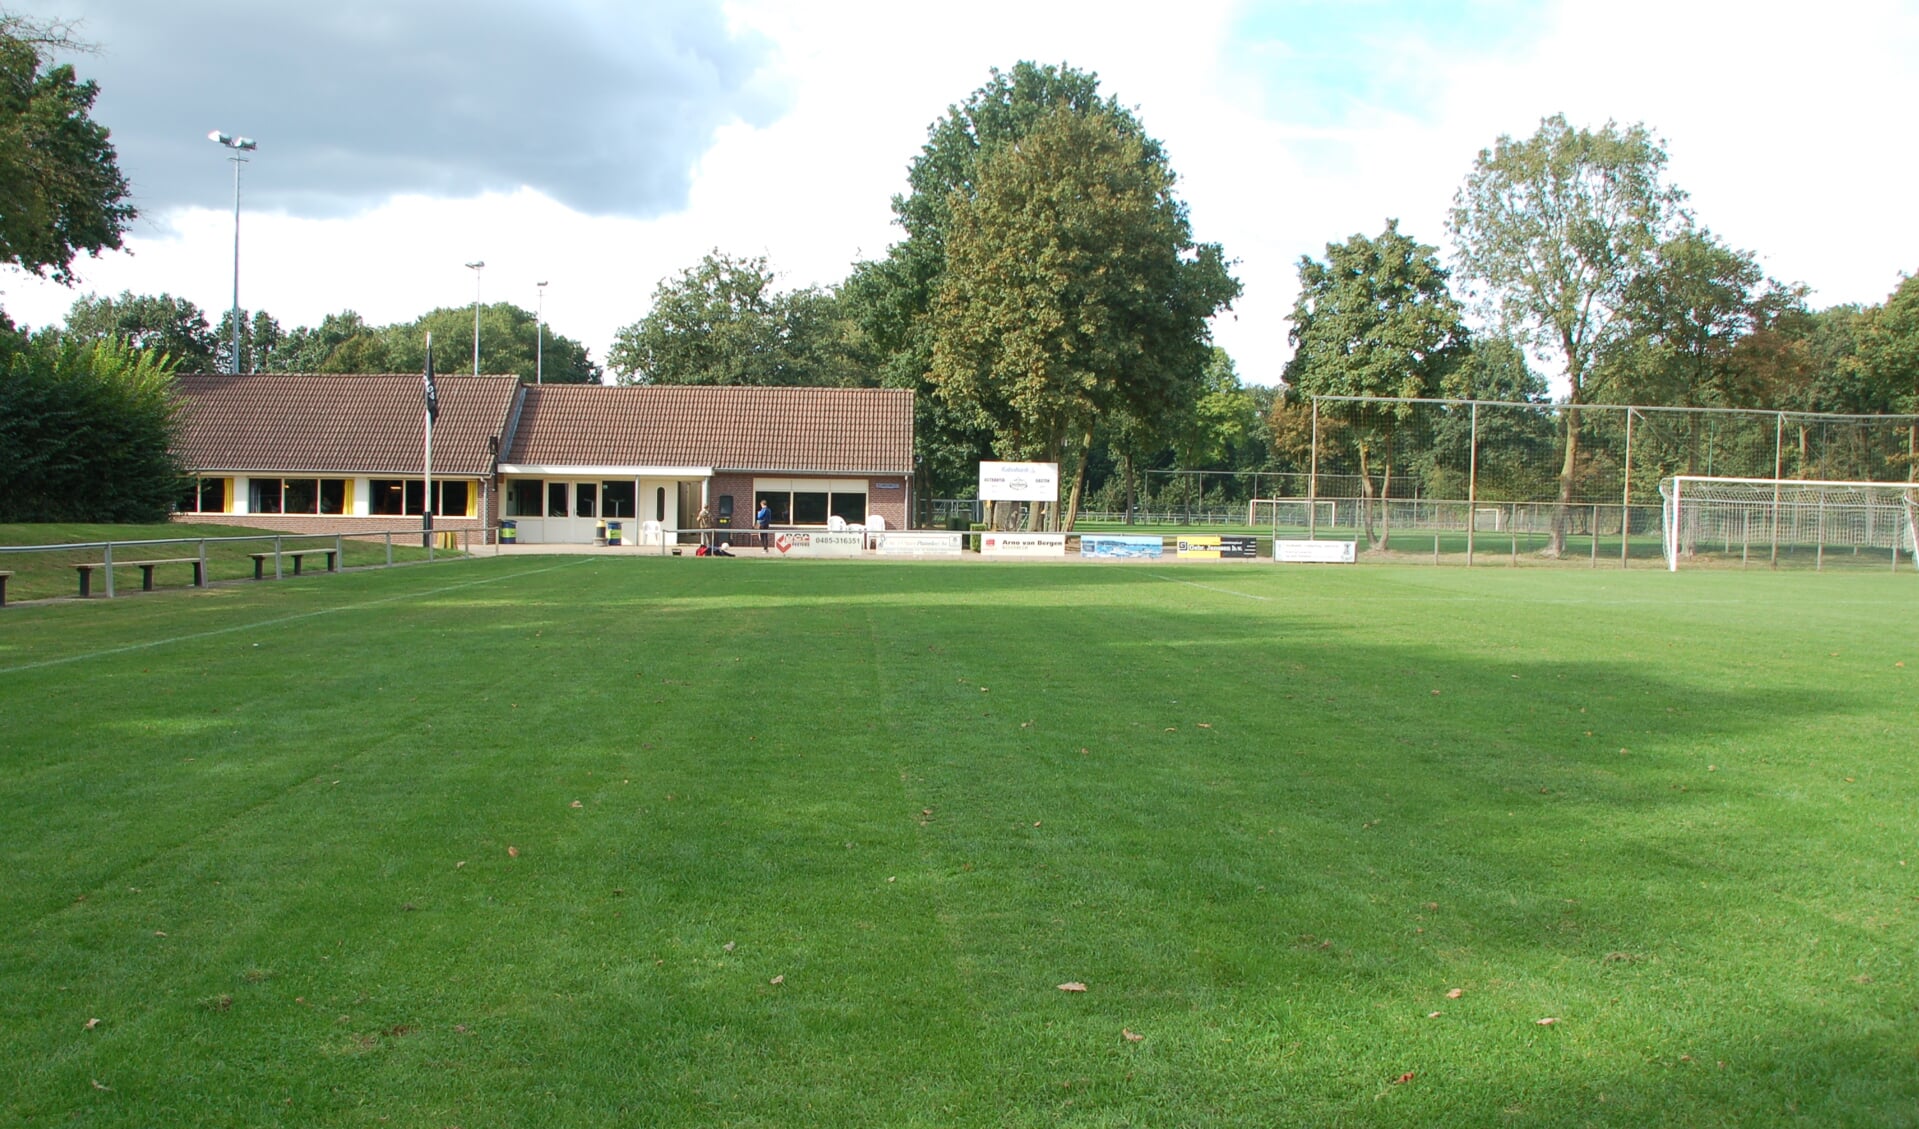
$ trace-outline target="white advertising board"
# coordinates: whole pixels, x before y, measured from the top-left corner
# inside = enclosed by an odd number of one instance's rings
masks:
[[[981,555],[1017,556],[1022,557],[1064,557],[1066,553],[1066,533],[983,532],[981,536]]]
[[[921,555],[939,553],[961,553],[963,534],[955,532],[911,531],[890,531],[871,535],[876,552],[886,555]]]
[[[981,461],[979,473],[979,498],[986,501],[1040,501],[1053,502],[1059,500],[1059,469],[1057,463],[1031,462],[999,462]]]
[[[803,557],[857,557],[863,550],[864,536],[860,533],[803,531],[780,532],[775,536],[773,547],[784,556]]]
[[[1339,540],[1275,540],[1273,560],[1278,563],[1356,563],[1356,542]]]

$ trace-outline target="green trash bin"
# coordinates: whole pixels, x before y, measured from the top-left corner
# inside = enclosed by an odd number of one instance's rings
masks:
[[[508,545],[517,544],[517,524],[515,520],[509,519],[503,519],[499,524],[498,539],[500,544]]]
[[[608,521],[607,526],[607,542],[609,546],[618,546],[622,544],[622,523],[618,521]]]

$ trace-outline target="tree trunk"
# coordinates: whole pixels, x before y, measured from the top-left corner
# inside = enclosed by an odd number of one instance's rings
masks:
[[[1132,451],[1129,449],[1123,453],[1125,500],[1125,520],[1128,525],[1133,525],[1137,502],[1136,491],[1136,464]]]
[[[1361,514],[1363,531],[1370,547],[1378,548],[1375,532],[1374,492],[1370,472],[1368,446],[1364,443],[1360,443],[1357,448],[1360,468],[1362,496]]]
[[[1564,460],[1560,477],[1558,498],[1552,522],[1550,544],[1544,555],[1555,559],[1563,555],[1565,546],[1577,457],[1578,433],[1578,407],[1569,403],[1566,416],[1566,440]]]
[[[1060,531],[1071,532],[1076,522],[1081,502],[1093,435],[1090,423],[1084,430],[1068,504]]]
[[[1390,484],[1393,472],[1392,459],[1390,453],[1382,469],[1382,479],[1380,493],[1381,516],[1379,541],[1375,548],[1382,551],[1388,549],[1390,542]]]

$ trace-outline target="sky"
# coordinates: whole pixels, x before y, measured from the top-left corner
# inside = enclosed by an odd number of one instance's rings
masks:
[[[1643,122],[1666,143],[1669,180],[1687,191],[1696,219],[1782,281],[1808,285],[1814,305],[1881,302],[1919,262],[1919,158],[1905,110],[1919,78],[1919,4],[1911,0],[1835,0],[1817,7],[1771,0],[1104,0],[974,0],[950,7],[875,0],[142,0],[0,0],[12,12],[71,20],[95,50],[69,60],[101,89],[93,117],[108,127],[140,212],[121,251],[78,260],[72,289],[0,267],[0,306],[21,325],[58,324],[79,295],[164,292],[196,302],[215,323],[234,298],[233,171],[213,129],[258,141],[241,175],[239,302],[293,328],[349,308],[380,325],[479,300],[540,307],[550,326],[604,360],[618,330],[645,316],[654,288],[712,251],[767,258],[784,287],[830,286],[901,238],[890,207],[932,123],[1000,70],[1026,59],[1088,70],[1164,144],[1197,239],[1222,244],[1245,293],[1212,327],[1247,383],[1274,384],[1283,370],[1299,259],[1387,222],[1446,253],[1445,216],[1476,155],[1503,135],[1526,137],[1554,112],[1581,126]]]

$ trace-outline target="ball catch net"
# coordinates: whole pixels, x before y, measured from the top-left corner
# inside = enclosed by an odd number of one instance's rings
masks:
[[[1660,483],[1663,505],[1662,542],[1668,569],[1676,570],[1683,564],[1717,562],[1787,564],[1808,564],[1822,568],[1845,562],[1899,568],[1903,559],[1919,570],[1919,483],[1674,476]]]

